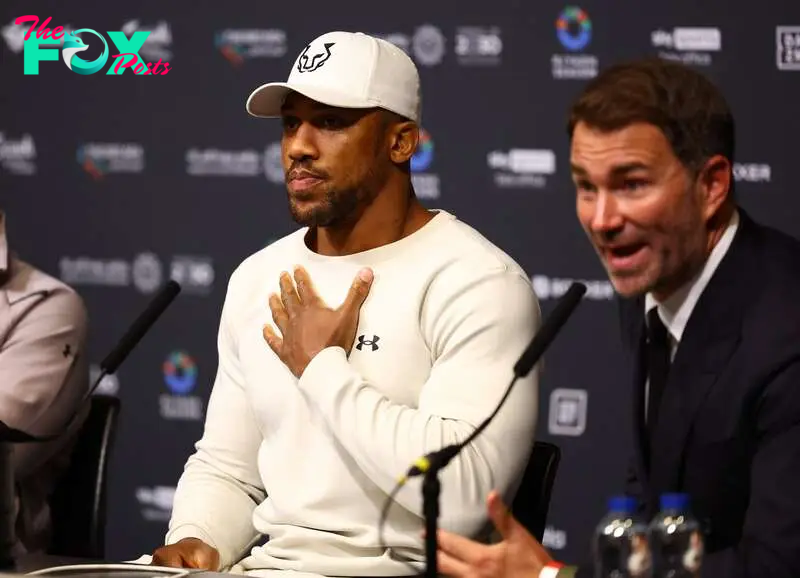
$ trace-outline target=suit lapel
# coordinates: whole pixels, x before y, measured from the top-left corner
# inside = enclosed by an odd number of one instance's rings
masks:
[[[650,454],[657,457],[652,463],[651,478],[654,490],[660,493],[679,489],[683,475],[684,454],[698,412],[714,387],[725,387],[718,379],[740,342],[742,319],[748,300],[756,293],[759,263],[754,251],[754,225],[743,213],[739,228],[731,247],[706,287],[691,314],[675,356],[662,400],[657,427],[649,448]]]

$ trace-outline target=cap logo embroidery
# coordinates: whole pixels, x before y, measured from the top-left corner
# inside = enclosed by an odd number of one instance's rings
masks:
[[[307,45],[299,57],[297,63],[297,69],[299,73],[312,72],[320,68],[331,56],[331,48],[336,43],[324,43],[324,52],[318,52],[310,56],[309,56],[308,52],[311,47],[311,44]]]

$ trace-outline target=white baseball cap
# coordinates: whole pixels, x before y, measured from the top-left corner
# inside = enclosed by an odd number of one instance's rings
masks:
[[[270,118],[279,117],[285,97],[293,91],[326,105],[344,108],[383,108],[420,123],[421,113],[420,81],[416,66],[404,51],[390,42],[361,33],[334,31],[319,36],[306,46],[294,62],[287,82],[274,82],[262,85],[251,93],[246,104],[247,110],[252,116]]]

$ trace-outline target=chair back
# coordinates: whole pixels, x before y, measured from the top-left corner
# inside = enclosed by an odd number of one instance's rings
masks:
[[[561,456],[560,448],[552,443],[536,441],[519,488],[512,503],[511,511],[519,522],[541,543],[543,539],[549,508],[551,496]]]
[[[53,532],[48,553],[52,555],[101,560],[105,557],[105,541],[107,494],[107,472],[116,433],[120,402],[117,397],[97,394],[92,397],[90,411],[78,435],[68,468],[58,483],[50,502]]]

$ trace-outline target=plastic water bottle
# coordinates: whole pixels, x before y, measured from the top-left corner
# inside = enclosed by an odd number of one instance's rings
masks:
[[[697,520],[692,516],[689,506],[689,497],[685,494],[663,494],[660,500],[661,511],[651,522],[648,530],[653,558],[654,571],[653,578],[695,578],[700,577],[704,546],[702,534]]]
[[[595,578],[650,578],[651,558],[647,538],[647,525],[635,515],[636,503],[635,499],[623,496],[611,498],[608,503],[608,511],[596,528],[594,536]]]

